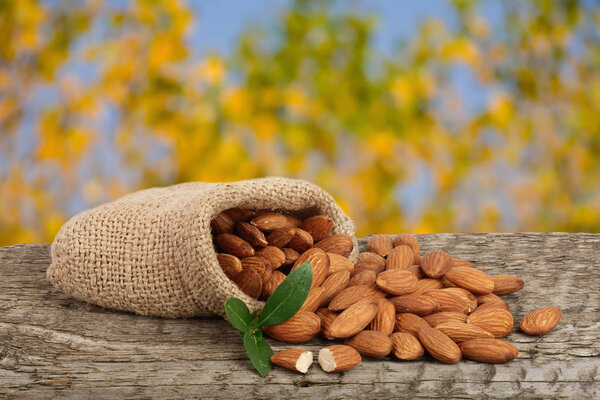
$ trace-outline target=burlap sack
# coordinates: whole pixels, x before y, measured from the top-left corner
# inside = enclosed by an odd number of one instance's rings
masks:
[[[211,235],[210,223],[215,214],[232,207],[263,209],[285,210],[300,218],[318,214],[328,215],[334,222],[334,233],[352,235],[356,244],[350,259],[355,259],[358,247],[354,236],[355,224],[338,206],[330,195],[317,186],[306,181],[274,177],[230,183],[213,183],[191,182],[167,187],[142,190],[74,216],[60,230],[51,247],[52,263],[47,272],[48,279],[61,290],[75,298],[109,308],[162,317],[180,317],[224,315],[223,303],[232,295],[244,300],[253,311],[261,308],[263,303],[250,298],[225,276],[218,263]]]

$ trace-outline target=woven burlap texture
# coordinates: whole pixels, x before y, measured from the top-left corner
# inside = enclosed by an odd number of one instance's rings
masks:
[[[300,218],[321,214],[329,216],[334,222],[333,233],[352,235],[355,246],[350,258],[355,261],[358,249],[354,234],[356,225],[339,207],[327,192],[307,181],[277,177],[270,177],[229,183],[214,183],[192,182],[165,187],[142,190],[76,215],[61,228],[51,246],[52,262],[47,272],[48,279],[57,287],[74,298],[108,308],[134,312],[138,314],[173,318],[199,316],[224,315],[223,303],[232,295],[241,299],[254,311],[261,309],[263,303],[247,296],[224,274],[218,263],[211,233],[210,221],[221,211],[234,207],[260,209],[284,210]]]

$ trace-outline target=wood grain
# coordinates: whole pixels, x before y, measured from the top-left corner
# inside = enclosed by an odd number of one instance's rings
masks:
[[[388,357],[383,360],[366,359],[356,369],[340,374],[325,374],[315,363],[305,377],[276,367],[264,380],[254,373],[245,355],[239,336],[225,321],[218,319],[200,319],[174,320],[143,317],[107,310],[67,298],[45,280],[45,271],[50,262],[48,245],[19,245],[0,248],[0,398],[72,399],[207,398],[245,399],[256,398],[453,398],[467,399],[512,398],[537,399],[553,398],[600,399],[600,234],[435,234],[418,236],[423,252],[441,248],[456,257],[471,261],[491,274],[510,274],[520,276],[527,283],[522,291],[505,297],[515,317],[515,324],[531,310],[548,305],[561,306],[563,317],[558,327],[545,337],[530,337],[516,331],[507,338],[521,350],[517,361],[504,365],[488,365],[465,361],[455,365],[444,365],[428,358],[412,362],[400,362]],[[327,342],[317,339],[303,346],[317,352]],[[289,346],[269,339],[275,350]]]

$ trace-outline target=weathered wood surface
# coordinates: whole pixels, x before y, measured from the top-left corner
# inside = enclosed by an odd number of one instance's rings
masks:
[[[518,360],[504,365],[489,365],[465,361],[455,365],[444,365],[428,358],[413,362],[399,362],[389,358],[382,360],[367,359],[355,369],[341,374],[326,374],[315,363],[306,377],[276,368],[263,380],[255,374],[245,356],[239,335],[222,319],[171,320],[143,317],[104,309],[67,298],[45,280],[45,271],[50,262],[48,245],[20,245],[0,248],[0,398],[72,399],[203,398],[249,399],[254,398],[469,398],[538,399],[555,398],[600,399],[600,234],[435,234],[419,236],[423,250],[443,249],[458,257],[473,261],[492,274],[514,274],[526,279],[524,290],[506,297],[517,321],[528,312],[541,306],[556,305],[563,309],[563,320],[554,331],[544,337],[529,337],[516,331],[508,337],[520,350]],[[328,341],[314,340],[305,346],[316,352]],[[273,349],[281,349],[287,346],[270,339]]]

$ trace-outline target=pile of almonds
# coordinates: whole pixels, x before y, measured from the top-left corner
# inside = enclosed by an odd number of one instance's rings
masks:
[[[345,235],[330,235],[334,224],[326,215],[313,216],[303,221],[286,214],[265,210],[230,209],[218,214],[212,222],[214,240],[219,250],[218,260],[226,275],[251,297],[266,299],[293,269],[309,260],[313,270],[313,282],[307,298],[299,312],[286,322],[262,329],[272,338],[289,343],[304,343],[319,335],[332,340],[344,339],[344,343],[321,348],[318,359],[321,366],[327,372],[347,371],[361,362],[361,355],[378,358],[392,354],[400,360],[415,360],[426,353],[444,363],[457,363],[463,358],[490,363],[504,363],[516,358],[519,350],[511,343],[497,339],[507,336],[513,330],[513,318],[508,305],[500,296],[519,291],[525,283],[517,277],[504,275],[491,276],[475,268],[470,262],[454,258],[440,249],[421,256],[418,240],[411,234],[371,236],[366,252],[360,253],[355,264],[347,258],[353,250],[352,238]],[[561,319],[561,310],[555,307],[545,307],[532,312],[520,322],[520,330],[531,335],[542,335],[553,329]],[[302,349],[287,349],[272,355],[272,362],[295,371],[305,373],[313,361],[312,352]]]

